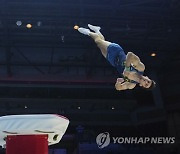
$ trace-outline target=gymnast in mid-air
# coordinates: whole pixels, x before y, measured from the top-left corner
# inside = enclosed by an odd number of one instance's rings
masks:
[[[156,84],[154,81],[143,75],[145,69],[145,65],[141,62],[138,56],[131,52],[127,52],[127,56],[121,46],[115,43],[111,43],[111,42],[105,40],[104,36],[101,34],[100,29],[102,29],[98,26],[94,26],[90,24],[88,24],[89,29],[85,28],[82,27],[78,28],[78,31],[83,34],[89,36],[94,40],[101,52],[104,57],[109,61],[111,65],[115,67],[117,70],[122,76],[122,78],[117,78],[117,80],[115,86],[116,90],[121,90],[132,89],[137,85],[138,85],[145,89],[149,89],[150,90],[154,88]]]

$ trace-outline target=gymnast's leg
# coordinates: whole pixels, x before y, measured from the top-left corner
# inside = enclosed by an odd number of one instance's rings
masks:
[[[100,30],[100,27],[89,25],[91,24],[88,24],[89,28],[94,31],[96,32],[92,32],[88,29],[84,28],[79,28],[78,31],[83,34],[86,35],[90,36],[95,42],[98,47],[100,50],[103,56],[106,58],[107,54],[107,50],[108,46],[112,43],[108,41],[105,41],[105,39],[103,35],[101,34],[99,30]]]

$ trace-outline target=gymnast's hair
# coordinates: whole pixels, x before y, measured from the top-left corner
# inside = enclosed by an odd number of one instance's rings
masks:
[[[152,82],[150,87],[148,88],[144,88],[147,90],[153,90],[156,86],[156,82],[153,80],[151,80]]]

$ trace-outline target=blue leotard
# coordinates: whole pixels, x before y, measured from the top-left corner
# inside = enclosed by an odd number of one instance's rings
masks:
[[[125,67],[126,55],[124,52],[124,51],[121,46],[115,43],[112,43],[108,46],[107,51],[107,57],[106,57],[108,61],[109,61],[111,65],[115,67],[120,74],[121,74],[125,81],[133,83],[138,84],[138,82],[131,80],[124,76],[123,77],[123,72],[124,70],[132,72],[135,72],[141,75],[145,72],[141,72],[136,69],[131,65],[130,67]]]

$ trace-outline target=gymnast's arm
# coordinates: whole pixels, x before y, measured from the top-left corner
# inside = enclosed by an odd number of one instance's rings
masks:
[[[134,68],[136,68],[138,71],[143,72],[145,69],[145,65],[140,61],[139,57],[134,54],[135,53],[129,52],[128,53],[126,57],[126,61],[125,66],[128,67],[132,64]]]
[[[121,90],[132,89],[136,86],[136,84],[128,82],[119,82],[118,78],[117,81],[115,85],[116,90],[120,90],[119,91]]]

